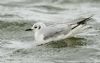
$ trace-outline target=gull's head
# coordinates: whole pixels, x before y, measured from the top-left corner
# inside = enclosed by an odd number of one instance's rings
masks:
[[[44,23],[40,22],[34,24],[33,25],[30,29],[26,29],[25,31],[39,30],[45,28],[46,26]]]

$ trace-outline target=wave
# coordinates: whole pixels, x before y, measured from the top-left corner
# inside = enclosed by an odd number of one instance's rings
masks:
[[[12,30],[10,31],[15,30],[21,29],[24,30],[21,28],[25,28],[26,26],[26,28],[32,25],[30,24],[32,23],[19,22],[10,22],[4,21],[0,21],[0,30],[2,30],[7,29],[8,31]]]

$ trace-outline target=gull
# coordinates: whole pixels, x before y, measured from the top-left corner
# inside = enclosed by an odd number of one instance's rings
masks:
[[[65,24],[67,23],[63,24],[51,25],[48,26],[42,22],[38,22],[34,24],[33,25],[31,28],[24,30],[27,31],[34,31],[34,37],[35,41],[39,43],[40,45],[40,43],[43,44],[53,41],[57,41],[63,39],[72,37],[77,34],[80,33],[86,29],[90,27],[90,26],[87,25],[87,21],[90,21],[92,16],[90,16],[88,17],[83,19],[78,21],[79,22],[74,23],[76,22],[72,23],[69,23]]]

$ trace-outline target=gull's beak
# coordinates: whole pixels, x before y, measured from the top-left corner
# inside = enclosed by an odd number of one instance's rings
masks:
[[[31,29],[27,29],[24,31],[32,31],[34,29],[29,28]]]

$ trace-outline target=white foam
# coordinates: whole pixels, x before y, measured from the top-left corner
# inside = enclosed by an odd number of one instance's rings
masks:
[[[6,43],[3,44],[1,43],[2,44],[1,47],[6,48],[11,48],[20,49],[24,49],[22,48],[26,49],[34,47],[33,46],[33,44],[32,43],[24,42],[13,40],[9,41],[11,40],[6,40]]]

